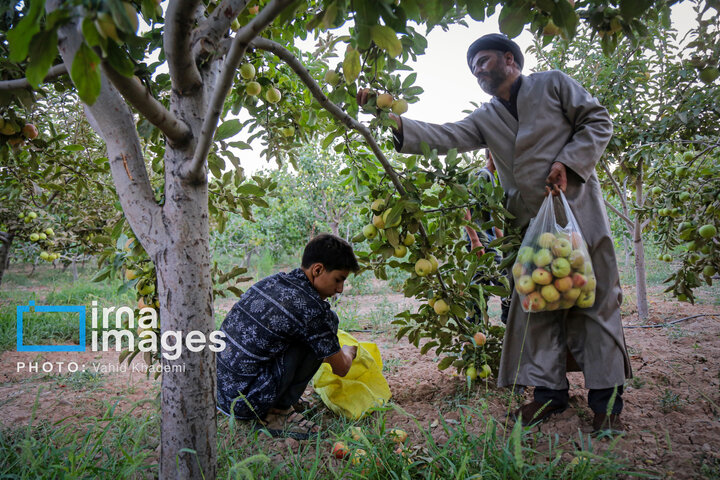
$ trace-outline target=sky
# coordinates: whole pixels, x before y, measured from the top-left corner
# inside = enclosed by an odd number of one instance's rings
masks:
[[[454,25],[446,31],[436,27],[427,37],[428,47],[425,55],[418,57],[418,61],[410,64],[415,70],[417,74],[415,85],[421,86],[425,91],[418,102],[410,105],[405,117],[438,123],[457,121],[466,115],[463,110],[472,109],[471,101],[479,104],[490,100],[490,96],[482,91],[467,67],[466,56],[467,47],[476,39],[486,34],[499,32],[498,13],[484,22],[476,22],[468,17],[467,22],[469,27]],[[673,6],[673,25],[679,30],[681,37],[690,27],[694,20],[694,14],[689,1]],[[533,35],[526,30],[513,40],[520,46],[525,58],[523,73],[528,74],[538,65],[535,57],[526,50],[533,42]],[[275,166],[274,160],[270,163],[256,154],[262,149],[254,146],[254,152],[244,151],[241,156],[246,173]],[[369,118],[361,115],[360,120],[368,122]]]

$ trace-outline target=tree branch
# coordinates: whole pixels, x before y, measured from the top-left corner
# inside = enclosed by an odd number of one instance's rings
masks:
[[[174,0],[169,2],[165,22],[165,28],[163,36],[163,41],[173,88],[181,95],[187,95],[202,86],[202,79],[191,52],[190,36],[195,22],[194,13],[200,3],[200,0]]]
[[[303,64],[288,50],[278,43],[268,39],[258,37],[252,41],[251,46],[273,53],[293,69],[300,79],[308,88],[313,97],[319,102],[321,106],[340,122],[349,128],[358,131],[363,137],[382,166],[400,195],[406,198],[407,192],[402,184],[398,175],[388,161],[371,132],[366,126],[350,116],[338,106],[327,98],[318,84],[313,78]],[[447,292],[447,288],[441,275],[438,271],[436,275],[443,291]],[[419,231],[424,240],[429,243],[429,238],[421,222]],[[459,327],[465,329],[465,333],[469,332],[460,319],[453,315]]]
[[[134,107],[151,123],[161,130],[171,145],[176,146],[184,144],[190,140],[192,133],[189,127],[178,119],[156,99],[138,77],[134,76],[129,78],[115,71],[107,62],[103,62],[103,70],[108,78],[127,101]]]
[[[20,89],[31,87],[30,82],[25,78],[21,78],[19,79],[0,81],[0,91]],[[67,69],[64,64],[60,64],[51,67],[44,79],[43,82],[47,82],[67,73]]]
[[[200,21],[198,27],[193,31],[191,39],[192,51],[192,55],[196,62],[204,62],[219,51],[218,46],[224,34],[228,31],[233,20],[246,8],[248,0],[223,0],[208,17]]]
[[[144,248],[152,256],[166,239],[162,223],[162,210],[155,200],[152,188],[148,176],[132,112],[119,93],[108,80],[106,76],[102,74],[100,94],[93,105],[85,105],[85,113],[91,125],[105,141],[115,187],[125,215],[131,227],[141,240]],[[60,53],[66,65],[71,65],[82,41],[76,22],[70,22],[60,27],[58,32]],[[59,0],[48,2],[48,9],[52,10],[52,5],[57,5]]]
[[[277,17],[281,11],[293,2],[293,0],[273,0],[252,20],[237,32],[216,83],[212,98],[205,117],[192,161],[187,166],[183,174],[189,181],[198,181],[202,180],[205,163],[223,107],[225,100],[230,89],[238,66],[251,41]]]
[[[631,219],[621,212],[606,199],[604,201],[606,206],[609,208],[617,215],[626,222],[627,222],[628,226],[630,227],[634,225],[634,223]]]

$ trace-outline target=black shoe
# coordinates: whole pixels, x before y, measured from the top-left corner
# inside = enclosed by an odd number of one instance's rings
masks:
[[[541,423],[552,415],[561,413],[566,410],[567,406],[553,406],[550,404],[543,404],[533,401],[520,407],[513,413],[516,420],[520,418],[523,426],[532,426]]]

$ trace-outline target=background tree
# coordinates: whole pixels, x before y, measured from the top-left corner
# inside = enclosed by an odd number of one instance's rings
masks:
[[[451,215],[437,220],[437,228],[423,226],[419,219],[423,199],[436,197],[427,178],[442,180],[436,199],[441,202],[452,192],[453,199],[462,202],[469,198],[461,185],[445,175],[458,169],[453,156],[442,165],[429,151],[425,161],[407,165],[408,177],[400,177],[383,153],[390,144],[376,141],[373,132],[389,122],[385,113],[369,128],[359,123],[354,99],[359,86],[372,86],[411,103],[420,92],[411,75],[398,76],[408,60],[423,52],[426,41],[413,25],[442,26],[461,20],[466,13],[481,21],[501,6],[500,29],[514,37],[529,23],[537,31],[552,22],[571,37],[582,18],[613,39],[643,31],[642,16],[668,10],[665,1],[621,2],[620,30],[611,32],[593,16],[610,6],[607,1],[589,0],[576,10],[571,2],[435,1],[384,2],[336,0],[318,2],[225,0],[217,4],[191,0],[169,1],[166,13],[152,0],[134,3],[118,0],[69,2],[33,0],[13,3],[6,17],[12,68],[6,68],[0,88],[25,96],[27,86],[38,87],[45,78],[68,72],[90,123],[104,141],[117,195],[130,228],[155,266],[162,331],[199,331],[207,335],[213,328],[213,280],[209,249],[210,215],[219,228],[228,220],[226,210],[217,207],[223,202],[232,204],[225,187],[241,188],[244,184],[240,161],[229,154],[222,144],[243,131],[242,149],[252,138],[260,138],[268,155],[280,160],[289,156],[288,147],[311,132],[324,132],[326,146],[355,129],[340,151],[362,162],[372,152],[385,174],[381,176],[375,160],[351,171],[361,191],[387,193],[389,225],[406,217],[422,236],[414,254],[426,253],[434,242],[457,257],[450,243],[443,242],[445,232],[457,232],[462,222],[450,226]],[[163,363],[183,366],[184,373],[169,371],[163,377],[160,477],[215,478],[214,355],[207,349],[194,354],[185,348],[179,359]],[[330,69],[341,75],[323,90],[317,81],[327,74],[327,59],[300,51],[294,44],[309,33],[350,24],[349,34],[330,41],[345,48],[342,63]],[[238,206],[249,217],[248,206],[260,204],[266,186],[249,181]],[[215,203],[209,203],[208,169],[220,181]],[[147,167],[164,175],[160,191],[154,190]],[[228,115],[244,107],[253,118],[243,123]],[[151,28],[138,37],[138,10]],[[380,97],[366,108],[381,107],[388,97]],[[442,273],[460,277],[463,273],[448,267]],[[384,182],[384,186],[362,186],[371,179]],[[280,134],[292,125],[298,136]],[[243,59],[254,68],[243,66],[238,79],[237,72]],[[462,310],[449,306],[456,317]],[[464,294],[459,288],[452,298]]]

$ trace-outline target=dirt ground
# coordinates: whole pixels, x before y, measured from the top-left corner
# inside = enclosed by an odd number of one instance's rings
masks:
[[[595,452],[614,444],[614,450],[634,467],[662,478],[719,478],[720,469],[720,307],[710,305],[696,306],[662,299],[662,293],[653,292],[649,325],[684,319],[667,328],[642,328],[635,313],[627,311],[623,318],[626,340],[635,377],[626,384],[624,419],[628,432],[615,443],[596,439],[593,444]],[[8,428],[29,424],[31,417],[82,423],[84,418],[101,414],[109,402],[124,410],[134,406],[141,410],[155,407],[141,402],[157,397],[159,382],[145,376],[142,360],[137,359],[124,371],[103,373],[104,366],[117,366],[117,353],[23,353],[7,351],[0,354],[0,424]],[[487,403],[489,413],[505,424],[511,396],[490,383],[477,385],[468,394],[466,381],[451,369],[439,372],[433,355],[420,355],[419,350],[405,341],[396,342],[389,334],[356,333],[357,338],[377,342],[382,353],[394,402],[415,418],[420,425],[436,429],[435,440],[442,443],[444,434],[437,420],[457,421],[464,405]],[[580,448],[591,429],[592,413],[587,406],[582,374],[573,372],[569,377],[571,385],[571,408],[535,428],[539,444],[557,434],[561,442],[573,443]],[[407,430],[411,436],[418,436],[417,424],[409,417],[398,413],[389,413],[391,423]],[[65,362],[65,372],[42,373],[42,362]],[[85,373],[69,375],[66,368],[71,361],[85,367]],[[20,363],[39,362],[39,373],[18,367]],[[388,294],[389,302],[404,301],[400,295]],[[362,305],[370,305],[372,299],[363,299]]]

